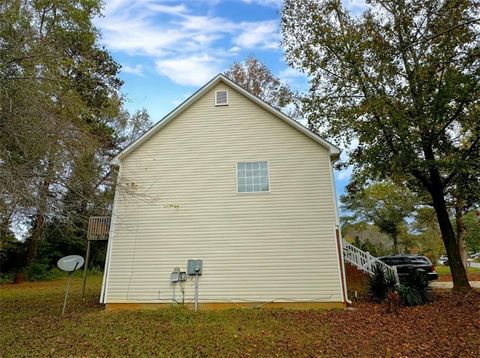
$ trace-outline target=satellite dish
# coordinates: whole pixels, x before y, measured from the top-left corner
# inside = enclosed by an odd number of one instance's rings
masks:
[[[82,267],[84,263],[84,259],[82,256],[76,255],[70,255],[62,258],[58,260],[57,264],[58,268],[64,271],[71,272],[72,272]]]

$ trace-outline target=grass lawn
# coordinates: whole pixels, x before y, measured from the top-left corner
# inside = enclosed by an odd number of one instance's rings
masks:
[[[384,305],[368,303],[355,303],[355,310],[301,311],[253,309],[195,313],[181,309],[169,309],[115,312],[105,312],[98,302],[101,279],[99,275],[90,278],[86,301],[80,299],[81,278],[74,278],[66,316],[60,316],[65,280],[0,286],[0,357],[157,357],[336,357],[341,356],[358,357],[395,356],[424,357],[478,357],[480,349],[480,294],[472,292],[465,296],[450,294],[437,294],[433,303],[421,307],[401,309],[399,316],[385,313]]]
[[[450,271],[450,267],[448,266],[443,265],[439,265],[434,267],[439,276],[438,281],[446,282],[447,281],[452,281],[451,273]],[[468,277],[470,281],[480,281],[480,269],[478,268],[469,267],[467,271]]]
[[[440,275],[450,275],[450,268],[449,266],[441,265],[437,265],[439,266],[435,266],[435,268],[436,272]],[[480,269],[479,268],[469,267],[468,269],[468,273],[471,274],[473,274],[480,273]]]
[[[450,270],[450,266],[439,265],[435,267],[435,269],[439,276],[439,281],[452,281],[451,273]],[[480,269],[478,268],[468,267],[468,272],[467,272],[469,280],[472,281],[480,281]]]

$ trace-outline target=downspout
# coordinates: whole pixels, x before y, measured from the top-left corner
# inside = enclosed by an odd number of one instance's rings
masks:
[[[337,247],[337,251],[339,263],[340,277],[342,290],[342,294],[344,301],[348,304],[352,304],[352,301],[348,299],[346,279],[345,267],[343,251],[343,244],[341,236],[340,224],[339,219],[339,214],[337,202],[336,189],[333,167],[333,163],[339,158],[339,153],[338,156],[331,156],[330,171],[332,187],[332,191],[334,203],[336,224],[335,227],[335,238]]]
[[[107,251],[105,263],[103,280],[101,290],[100,299],[100,303],[106,304],[107,291],[108,289],[109,273],[111,256],[116,220],[116,211],[118,203],[118,184],[120,181],[121,172],[121,168],[118,162],[111,162],[112,166],[116,166],[118,169],[118,173],[116,183],[111,217],[109,234],[107,246]]]

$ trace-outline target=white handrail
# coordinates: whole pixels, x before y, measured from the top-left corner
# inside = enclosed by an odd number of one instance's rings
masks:
[[[385,271],[389,271],[393,273],[398,279],[398,275],[396,267],[390,266],[381,261],[367,252],[365,252],[343,240],[343,250],[345,259],[353,265],[369,274],[373,274],[373,267],[376,265],[380,265]]]

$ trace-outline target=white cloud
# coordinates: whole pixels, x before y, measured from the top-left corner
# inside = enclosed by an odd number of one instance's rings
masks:
[[[163,13],[173,15],[179,15],[187,12],[187,8],[183,4],[170,6],[172,5],[166,5],[154,3],[146,2],[146,7],[151,10],[159,13]]]
[[[242,48],[254,48],[256,47],[272,49],[278,49],[280,46],[280,35],[278,29],[278,23],[275,21],[265,21],[253,24],[244,23],[244,29],[240,35],[235,38],[233,42],[238,46]]]
[[[228,51],[233,54],[234,54],[238,53],[241,49],[240,47],[236,46],[232,47],[228,50]]]
[[[264,6],[267,6],[280,8],[283,4],[283,0],[241,0],[245,3],[252,4],[252,3]]]
[[[125,53],[131,56],[148,56],[156,66],[157,72],[180,84],[199,85],[230,63],[233,56],[238,54],[243,49],[253,50],[258,48],[265,49],[279,49],[278,21],[248,21],[240,22],[217,16],[212,16],[208,11],[204,14],[194,13],[188,2],[181,4],[158,0],[111,0],[106,2],[105,16],[96,20],[96,26],[102,31],[102,43],[112,50]],[[124,72],[139,73],[140,69],[124,67]]]
[[[169,78],[176,83],[183,85],[187,85],[200,86],[204,84],[216,74],[219,72],[219,67],[216,60],[211,58],[207,55],[195,56],[190,57],[160,60],[156,61],[156,68],[159,73]]]
[[[181,20],[177,22],[183,29],[193,31],[199,31],[203,33],[228,33],[232,32],[236,30],[238,26],[237,24],[226,19],[218,17],[203,16],[197,15],[182,15]]]
[[[365,0],[342,0],[343,5],[355,16],[359,15],[362,13],[367,9],[367,5]]]
[[[290,85],[294,84],[297,80],[302,80],[306,81],[307,80],[307,76],[303,73],[297,70],[290,67],[287,67],[279,72],[278,75],[281,81]]]
[[[140,65],[131,66],[127,65],[122,65],[121,71],[126,73],[133,74],[141,76],[143,76],[143,67]]]
[[[340,171],[338,171],[336,172],[336,176],[337,180],[342,181],[340,180],[350,179],[353,170],[353,166],[348,166],[348,167]]]

